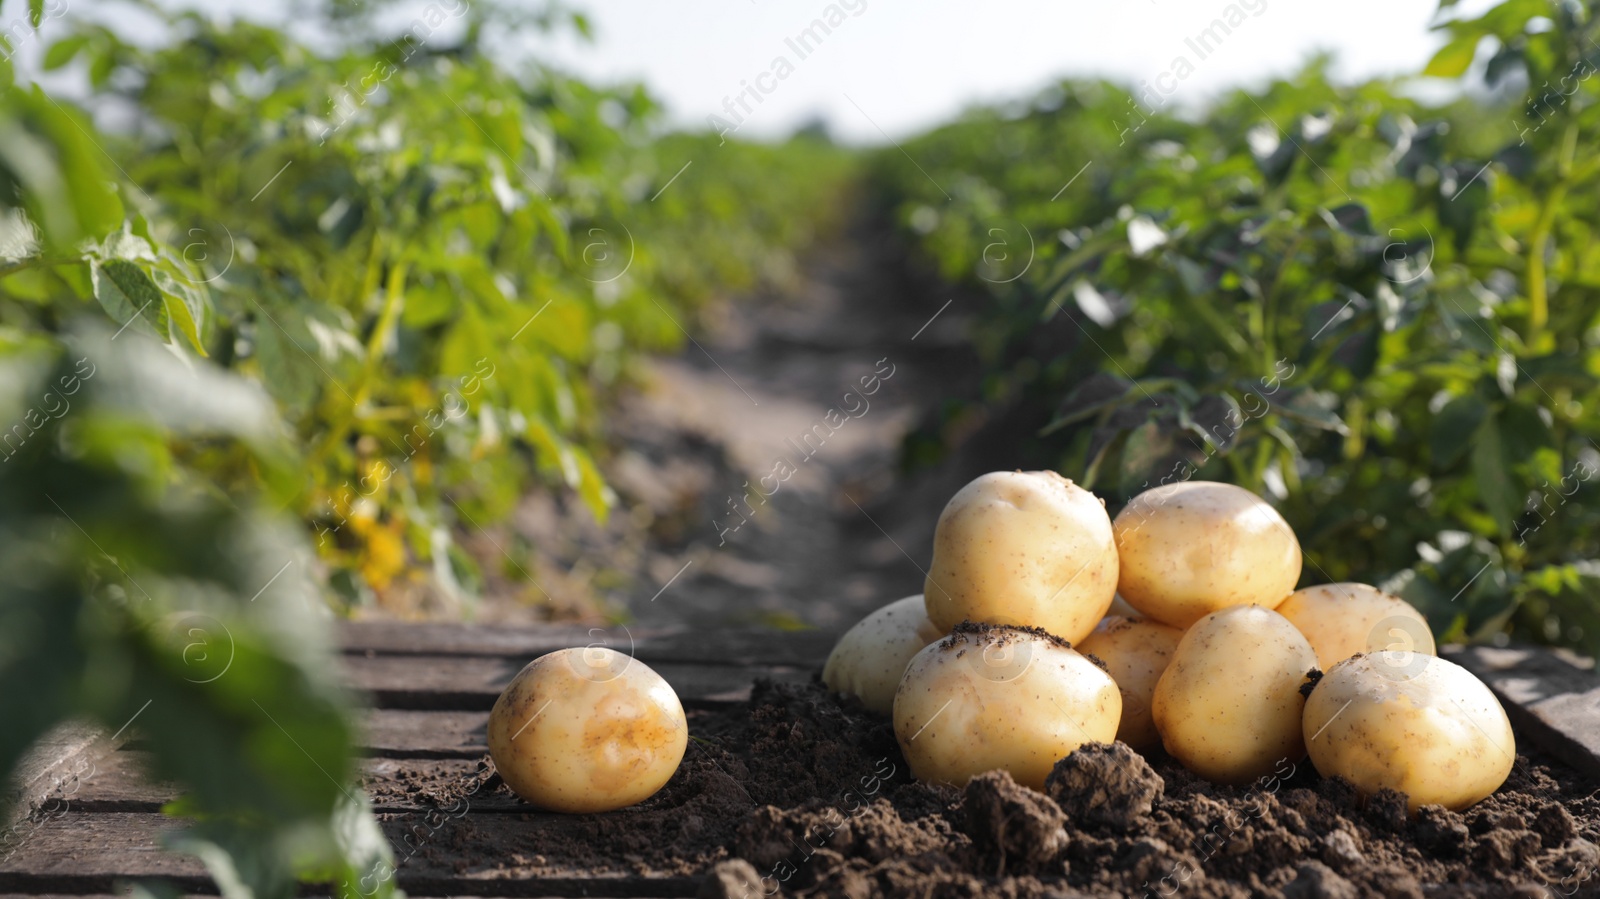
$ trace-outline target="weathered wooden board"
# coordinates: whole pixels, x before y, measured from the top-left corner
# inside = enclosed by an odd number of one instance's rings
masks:
[[[367,695],[374,706],[361,726],[364,782],[398,855],[397,883],[412,895],[578,895],[630,897],[692,895],[698,885],[691,877],[641,877],[624,872],[530,869],[509,878],[504,870],[461,868],[450,843],[488,829],[505,844],[531,845],[573,826],[574,819],[537,813],[503,793],[469,797],[459,832],[439,837],[411,853],[405,838],[420,821],[481,781],[487,711],[506,682],[529,660],[553,649],[599,644],[627,650],[666,677],[692,711],[745,700],[756,677],[799,683],[813,677],[831,645],[831,635],[747,630],[716,634],[561,627],[521,629],[440,625],[358,623],[341,626],[346,682]],[[31,894],[109,894],[121,878],[161,876],[183,891],[211,892],[215,889],[199,863],[162,850],[161,834],[181,826],[158,813],[175,789],[142,777],[143,757],[137,737],[121,751],[91,728],[65,728],[40,747],[11,794],[36,817],[15,822],[11,854],[0,861],[0,892]],[[1538,648],[1445,648],[1441,653],[1482,677],[1502,699],[1522,734],[1581,770],[1600,776],[1600,678],[1584,660]]]
[[[453,799],[440,799],[441,793],[457,794],[471,791],[479,780],[479,754],[471,758],[367,758],[362,763],[363,782],[377,810],[399,813],[430,810],[453,805]],[[148,778],[147,752],[126,749],[107,755],[76,784],[72,793],[58,796],[40,807],[48,817],[70,812],[156,812],[179,793],[177,786]],[[469,797],[471,811],[534,814],[527,805],[502,793]]]
[[[496,657],[461,655],[389,655],[375,654],[348,654],[341,660],[346,683],[368,695],[378,708],[425,710],[489,710],[504,687],[531,657]],[[686,708],[746,701],[753,680],[763,677],[789,682],[804,682],[812,678],[812,669],[789,666],[730,666],[672,662],[660,662],[651,665],[676,691]]]
[[[111,893],[120,879],[162,877],[181,889],[207,893],[215,889],[199,860],[162,850],[165,835],[183,829],[181,824],[156,813],[70,812],[36,822],[20,852],[0,862],[0,893]],[[576,895],[620,897],[692,896],[698,884],[692,877],[643,877],[623,872],[599,872],[542,868],[521,871],[516,879],[505,878],[498,869],[458,869],[446,848],[424,840],[407,841],[408,834],[426,832],[421,813],[395,814],[379,812],[379,820],[396,854],[395,883],[409,893],[426,896],[457,896],[467,892],[485,896],[531,896]],[[443,821],[432,834],[436,842],[453,822],[467,828],[493,826],[512,839],[520,839],[532,845],[553,828],[571,827],[574,818],[551,815],[474,816],[470,823]]]
[[[43,802],[51,795],[64,788],[99,756],[116,748],[103,731],[86,724],[69,722],[52,730],[24,756],[12,778],[5,800],[5,806],[21,814]]]
[[[728,629],[715,631],[609,628],[588,628],[570,625],[552,625],[533,628],[494,627],[427,623],[377,622],[343,622],[338,625],[341,644],[347,653],[503,656],[532,658],[562,648],[598,645],[625,652],[650,665],[669,662],[735,666],[820,666],[838,635],[821,631],[782,631],[752,628]]]
[[[1514,725],[1544,748],[1581,772],[1600,778],[1600,677],[1596,676],[1592,661],[1569,653],[1534,647],[1447,647],[1441,655],[1468,669],[1490,686],[1503,703]]]

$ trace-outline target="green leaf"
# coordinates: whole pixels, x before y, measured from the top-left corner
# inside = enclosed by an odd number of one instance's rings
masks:
[[[44,10],[44,0],[29,0],[30,19],[31,25],[34,29],[38,29],[42,25]]]
[[[1480,500],[1494,520],[1502,535],[1509,533],[1514,518],[1522,506],[1514,485],[1501,430],[1496,416],[1485,417],[1478,431],[1472,454],[1473,474]]]
[[[1456,78],[1465,73],[1474,59],[1482,35],[1471,33],[1456,38],[1445,45],[1432,57],[1423,71],[1423,75],[1446,78]]]
[[[1555,437],[1537,407],[1523,402],[1513,402],[1507,404],[1501,414],[1502,427],[1504,435],[1503,440],[1509,462],[1515,465],[1532,465],[1536,454],[1541,450],[1555,449]]]
[[[154,274],[154,281],[163,294],[165,307],[170,320],[176,323],[195,351],[203,357],[208,355],[204,345],[204,337],[208,322],[209,303],[205,296],[196,286],[165,271],[157,270]]]
[[[52,44],[45,54],[42,64],[43,70],[50,71],[58,69],[68,64],[89,41],[89,36],[85,34],[74,34]]]
[[[1049,434],[1063,427],[1079,422],[1121,402],[1133,389],[1133,382],[1119,376],[1097,371],[1072,389],[1063,400],[1057,410],[1056,417],[1039,433]]]
[[[1441,471],[1454,465],[1472,445],[1472,436],[1482,423],[1488,411],[1487,405],[1473,392],[1455,397],[1449,401],[1434,418],[1430,436],[1430,448],[1435,471]]]
[[[1148,483],[1164,473],[1156,471],[1158,464],[1173,455],[1177,449],[1174,432],[1159,419],[1152,419],[1129,431],[1122,453],[1119,489],[1125,494],[1137,493],[1142,483]]]
[[[95,296],[104,310],[120,326],[132,326],[137,319],[155,335],[164,340],[166,335],[165,306],[160,289],[147,273],[136,263],[123,259],[108,259],[91,263],[91,277]]]
[[[606,484],[599,470],[588,453],[577,447],[568,448],[575,458],[579,474],[577,489],[580,497],[598,521],[603,524],[607,520],[610,509],[615,500],[614,494]]]
[[[1319,429],[1345,434],[1349,429],[1337,413],[1339,406],[1338,397],[1329,391],[1300,390],[1293,393],[1281,402],[1273,405],[1276,409],[1292,419]]]
[[[271,395],[297,416],[308,410],[316,399],[322,374],[309,354],[317,353],[317,345],[301,327],[301,319],[292,315],[262,315],[256,317],[253,326],[255,357],[260,368],[261,382]],[[294,327],[299,333],[294,335],[286,334],[283,327]]]

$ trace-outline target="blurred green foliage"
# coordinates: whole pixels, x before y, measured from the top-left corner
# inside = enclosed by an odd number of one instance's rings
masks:
[[[358,787],[352,699],[336,688],[324,595],[354,602],[417,581],[469,600],[479,575],[452,535],[503,518],[527,489],[567,490],[603,519],[613,498],[597,466],[606,398],[632,377],[639,353],[676,348],[713,294],[793,279],[795,253],[838,220],[828,192],[849,174],[850,156],[814,139],[768,148],[659,132],[656,104],[639,88],[600,89],[535,67],[515,76],[487,60],[479,44],[498,23],[588,26],[555,6],[527,16],[486,3],[432,5],[400,34],[378,37],[373,11],[337,7],[326,23],[338,46],[313,52],[271,27],[143,7],[163,21],[170,39],[144,46],[49,3],[0,10],[49,26],[42,67],[85,75],[88,107],[132,114],[104,132],[72,103],[15,80],[9,46],[0,58],[0,550],[9,569],[0,597],[1,770],[8,770],[46,729],[67,718],[90,718],[115,733],[138,732],[150,750],[154,776],[185,788],[169,811],[192,819],[170,844],[202,858],[227,896],[290,896],[304,880],[342,895],[394,893],[391,851]]]
[[[658,108],[640,88],[600,89],[540,68],[513,77],[480,52],[494,7],[435,3],[392,40],[348,39],[339,53],[318,55],[275,29],[242,21],[220,24],[196,13],[168,17],[174,39],[151,50],[130,44],[106,26],[64,19],[70,30],[47,47],[44,66],[87,70],[95,104],[137,110],[137,128],[89,139],[83,123],[51,125],[71,183],[108,184],[95,199],[63,204],[45,192],[22,197],[29,217],[77,215],[80,228],[12,264],[31,269],[0,282],[0,316],[51,329],[63,311],[92,294],[113,320],[255,379],[275,397],[302,450],[305,482],[289,503],[309,524],[347,602],[360,602],[399,583],[422,580],[461,607],[481,578],[472,559],[454,547],[453,531],[501,520],[531,484],[571,491],[603,520],[613,500],[596,464],[604,396],[629,377],[636,352],[675,348],[710,294],[793,276],[793,254],[838,216],[825,192],[843,176],[849,157],[825,143],[802,140],[775,149],[686,135],[656,139]],[[59,102],[35,90],[17,100],[61,119]]]
[[[1159,94],[1132,95],[1108,83],[1064,82],[1026,104],[979,110],[904,145],[916,168],[896,149],[879,153],[869,178],[926,263],[985,297],[976,329],[989,372],[974,403],[1006,406],[1040,427],[1027,453],[1110,496],[1112,505],[1157,484],[1192,478],[1232,481],[1274,498],[1306,549],[1305,582],[1382,581],[1418,605],[1444,638],[1483,637],[1506,630],[1599,652],[1600,470],[1600,243],[1598,78],[1593,3],[1511,0],[1472,20],[1440,10],[1450,41],[1429,66],[1429,75],[1460,77],[1483,47],[1487,82],[1514,99],[1425,107],[1392,83],[1334,86],[1319,59],[1294,78],[1222,98],[1198,115],[1177,115]],[[938,428],[911,445],[923,457],[938,451]],[[952,407],[945,418],[954,429],[964,412]]]

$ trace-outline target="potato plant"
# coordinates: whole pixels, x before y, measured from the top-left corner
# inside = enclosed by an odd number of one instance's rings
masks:
[[[986,371],[965,402],[950,401],[910,444],[913,462],[937,460],[980,408],[999,402],[1034,439],[1019,442],[1017,465],[1059,468],[1115,505],[1149,488],[1186,480],[1222,480],[1270,496],[1308,548],[1308,567],[1323,582],[1369,580],[1419,607],[1441,637],[1469,639],[1509,629],[1526,638],[1600,651],[1600,618],[1590,600],[1600,568],[1598,332],[1600,263],[1591,238],[1599,227],[1600,37],[1595,4],[1506,1],[1468,15],[1454,2],[1440,3],[1440,28],[1450,39],[1426,73],[1448,79],[1481,72],[1502,103],[1470,98],[1435,106],[1409,98],[1403,81],[1337,85],[1324,58],[1260,90],[1231,92],[1188,119],[1112,84],[1081,79],[1050,86],[1027,100],[980,109],[904,144],[874,159],[879,196],[928,269],[971,288]],[[1003,249],[1016,252],[1015,271],[984,268]]]
[[[86,70],[93,101],[136,109],[147,127],[97,138],[116,155],[115,172],[79,133],[55,124],[73,179],[113,186],[68,204],[78,237],[32,247],[0,268],[0,307],[40,328],[92,300],[115,322],[255,379],[273,396],[304,453],[304,483],[293,501],[346,604],[421,593],[438,607],[464,609],[484,577],[452,535],[501,520],[531,486],[569,495],[603,520],[614,500],[595,459],[604,444],[599,412],[609,395],[633,377],[638,353],[676,348],[712,290],[741,289],[792,272],[794,254],[837,215],[827,190],[843,173],[841,153],[804,139],[780,150],[682,135],[654,142],[658,106],[640,87],[601,89],[548,70],[514,77],[482,52],[486,33],[514,25],[492,4],[456,4],[451,20],[396,35],[377,18],[344,21],[331,54],[314,51],[272,26],[167,12],[174,40],[153,46],[125,41],[114,28],[66,14],[44,59],[46,69]],[[647,202],[684,163],[715,149],[717,178],[688,171],[656,202]],[[38,105],[55,121],[51,99],[15,97],[19,110]],[[46,209],[30,196],[22,207],[36,220]],[[250,476],[219,464],[218,478]]]

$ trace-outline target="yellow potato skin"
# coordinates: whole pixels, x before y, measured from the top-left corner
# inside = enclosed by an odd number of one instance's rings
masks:
[[[839,639],[826,662],[822,675],[824,683],[835,693],[856,696],[867,709],[885,715],[892,713],[895,692],[910,660],[921,649],[944,635],[928,620],[923,594],[917,594],[903,598],[878,609],[856,624]]]
[[[1082,654],[1095,656],[1105,663],[1122,696],[1122,712],[1116,738],[1143,753],[1160,745],[1160,736],[1155,727],[1151,707],[1154,690],[1183,635],[1181,630],[1150,619],[1111,615],[1103,619],[1093,632],[1075,647]]]
[[[1013,472],[986,473],[968,484],[947,503],[936,525],[933,558],[924,586],[928,618],[944,633],[965,619],[996,624],[1034,626],[1074,643],[1087,635],[1106,612],[1117,589],[1118,563],[1110,520],[1101,500],[1056,472]]]
[[[1357,654],[1382,650],[1408,650],[1436,656],[1435,640],[1424,616],[1404,600],[1366,584],[1348,582],[1312,586],[1294,592],[1276,609],[1302,632],[1316,653],[1320,669],[1327,671],[1337,663]]]
[[[1192,772],[1217,783],[1241,786],[1273,772],[1278,761],[1296,762],[1305,755],[1301,724],[1305,700],[1299,690],[1317,660],[1308,642],[1281,614],[1258,606],[1233,606],[1203,617],[1184,633],[1152,696],[1152,717],[1166,751]]]
[[[1205,615],[1230,606],[1256,605],[1273,610],[1291,593],[1301,574],[1302,556],[1298,540],[1279,513],[1258,496],[1237,486],[1215,482],[1191,481],[1157,487],[1135,496],[1118,515],[1113,525],[1120,567],[1118,593],[1143,615],[1186,629]]]
[[[1465,809],[1492,794],[1507,778],[1515,762],[1515,738],[1502,706],[1487,686],[1459,665],[1427,655],[1398,650],[1356,656],[1335,664],[1312,692],[1305,707],[1303,729],[1312,763],[1323,776],[1342,775],[1367,795],[1386,787],[1406,793],[1411,812],[1429,803],[1455,810]]]
[[[976,774],[995,769],[1007,770],[1017,782],[1041,791],[1055,763],[1086,742],[1112,742],[1121,713],[1121,697],[1111,677],[1079,653],[1052,640],[1012,628],[996,628],[1008,635],[1002,643],[956,633],[928,646],[913,658],[895,695],[893,719],[897,740],[916,779],[962,786]]]
[[[635,804],[654,794],[673,776],[686,750],[688,733],[683,709],[672,687],[653,670],[623,654],[601,647],[581,647],[555,651],[532,661],[513,678],[492,708],[487,730],[489,751],[504,782],[523,799],[546,810],[573,813],[604,812]]]

